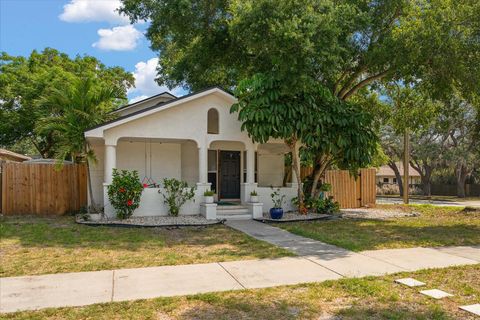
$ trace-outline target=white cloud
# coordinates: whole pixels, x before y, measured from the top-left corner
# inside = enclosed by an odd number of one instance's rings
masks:
[[[129,24],[129,19],[124,15],[120,15],[117,10],[121,5],[120,0],[71,0],[68,4],[64,5],[63,10],[59,17],[62,21],[71,22],[101,22],[105,21],[116,24],[123,24],[121,25]]]
[[[170,90],[165,86],[159,86],[155,80],[157,76],[157,72],[158,58],[152,58],[146,61],[142,61],[138,62],[135,66],[135,70],[133,73],[135,81],[135,88],[130,89],[128,93],[129,95],[136,94],[138,95],[130,100],[130,103],[141,100],[154,95],[167,91],[177,96],[185,94],[181,88],[177,88]]]
[[[138,42],[142,36],[141,32],[131,25],[124,26],[120,26],[110,29],[99,29],[97,32],[100,37],[99,41],[92,44],[92,46],[103,50],[125,51],[132,50],[137,46]]]
[[[158,63],[158,58],[152,58],[145,62],[143,61],[138,62],[135,66],[135,70],[133,74],[135,79],[135,87],[134,91],[139,92],[143,95],[150,96],[157,94],[163,91],[169,90],[163,86],[159,86],[155,81],[157,74],[157,70],[156,70]]]

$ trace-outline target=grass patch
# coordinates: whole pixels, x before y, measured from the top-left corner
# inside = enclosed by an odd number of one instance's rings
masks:
[[[1,256],[0,277],[68,272],[90,271],[110,269],[201,263],[262,258],[274,258],[294,255],[288,251],[250,237],[240,232],[221,225],[205,227],[189,227],[177,229],[153,228],[144,229],[132,228],[92,227],[76,224],[73,217],[61,217],[49,218],[16,216],[0,218],[0,252]]]
[[[4,315],[5,319],[187,319],[321,319],[335,316],[341,319],[475,319],[467,313],[458,309],[459,305],[478,303],[480,296],[480,265],[440,269],[433,269],[375,278],[347,279],[318,283],[262,289],[213,293],[171,298],[161,298],[128,302],[100,304],[76,308],[49,309],[31,312],[22,312]],[[454,294],[452,298],[437,301],[419,294],[418,290],[393,283],[394,278],[409,276],[425,282],[430,289],[436,287]]]
[[[444,207],[428,205],[412,205],[408,206],[398,205],[393,206],[385,205],[388,209],[394,207],[409,211],[414,210],[421,214],[417,217],[407,217],[384,220],[362,219],[345,219],[326,221],[318,221],[287,223],[277,224],[277,226],[293,233],[356,251],[394,248],[452,246],[480,245],[480,210],[465,210],[461,207]]]

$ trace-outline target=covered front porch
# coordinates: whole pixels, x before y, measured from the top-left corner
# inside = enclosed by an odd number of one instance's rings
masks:
[[[113,168],[138,171],[141,182],[145,187],[141,199],[140,207],[134,212],[134,216],[147,216],[168,215],[168,208],[163,202],[163,197],[159,192],[163,192],[163,178],[173,178],[187,182],[190,187],[196,187],[194,199],[186,203],[180,210],[180,215],[204,215],[211,219],[217,219],[217,204],[220,209],[223,204],[234,204],[247,208],[250,217],[257,216],[270,209],[273,205],[270,196],[273,187],[279,189],[281,193],[286,195],[287,200],[284,207],[286,211],[293,210],[290,199],[296,196],[297,185],[289,182],[285,183],[285,156],[289,150],[281,141],[262,144],[230,140],[218,140],[212,137],[203,143],[192,139],[181,139],[150,137],[122,137],[117,140],[116,144],[103,144],[99,141],[93,146],[102,156],[99,162],[103,162],[103,188],[102,197],[106,216],[113,217],[115,213],[108,200],[107,189],[112,180]],[[204,204],[204,194],[206,190],[215,190],[215,204]],[[255,190],[260,202],[252,204],[250,200],[250,193]],[[99,163],[97,163],[97,180]]]

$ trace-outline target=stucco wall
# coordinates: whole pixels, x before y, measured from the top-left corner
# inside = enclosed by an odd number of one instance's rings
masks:
[[[257,162],[258,168],[257,178],[258,186],[263,187],[268,187],[272,186],[276,187],[280,187],[283,185],[284,167],[284,154],[275,154],[261,153],[259,152],[257,156],[258,158]]]
[[[92,189],[95,201],[97,205],[103,206],[103,192],[104,170],[104,144],[92,144],[91,147],[95,154],[97,162],[90,162],[90,173],[92,181]]]
[[[105,130],[103,134],[107,144],[115,144],[117,140],[123,137],[134,137],[182,139],[195,140],[199,146],[207,147],[209,141],[218,140],[244,141],[250,144],[252,143],[245,132],[241,132],[241,124],[237,119],[237,114],[230,114],[230,102],[215,95],[209,95],[176,106],[168,109],[162,110],[144,117],[136,119],[112,128]],[[219,134],[207,134],[207,113],[210,108],[216,108],[219,113]]]

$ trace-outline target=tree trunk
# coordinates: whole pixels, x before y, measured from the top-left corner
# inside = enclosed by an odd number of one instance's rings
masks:
[[[297,149],[298,142],[296,138],[291,138],[293,139],[285,140],[285,142],[289,147],[291,151],[292,155],[292,169],[295,173],[298,186],[298,191],[297,189],[299,207],[300,209],[304,208],[304,196],[301,178],[300,165],[299,156],[298,158]]]
[[[421,180],[423,193],[426,196],[431,196],[431,175],[433,170],[432,166],[424,163],[423,164],[417,163],[414,161],[410,161],[410,165],[416,170],[420,173]]]
[[[87,207],[87,211],[90,212],[90,207],[92,208],[94,213],[98,211],[98,208],[94,198],[92,184],[91,179],[91,175],[89,161],[87,158],[86,162],[87,172],[87,180],[89,193],[91,206],[89,207]]]
[[[318,190],[318,184],[320,180],[320,178],[324,176],[326,170],[329,166],[331,162],[330,158],[327,154],[322,156],[317,156],[316,160],[315,171],[313,177],[312,188],[310,194],[312,198],[316,198],[318,197],[320,193]]]
[[[390,161],[389,160],[388,165],[394,172],[395,176],[397,180],[398,188],[399,186],[400,197],[403,197],[403,182],[402,177],[396,164],[394,161]]]
[[[287,169],[284,175],[283,182],[284,187],[290,180],[291,182],[292,169],[287,166],[286,169]]]
[[[461,198],[465,198],[466,197],[465,188],[465,184],[468,174],[466,166],[462,163],[458,163],[456,169],[456,174],[457,192],[457,196]]]
[[[88,189],[90,200],[90,205],[89,207],[87,203],[87,212],[91,212],[89,208],[93,209],[94,213],[98,212],[98,208],[94,198],[92,185],[91,178],[90,163],[88,153],[89,155],[89,149],[88,145],[85,145],[84,150],[85,154],[85,158],[87,170],[87,179]]]
[[[421,175],[422,187],[424,195],[430,197],[431,195],[431,175],[432,171],[430,167],[429,166],[425,166],[425,171],[424,173],[420,172]]]

